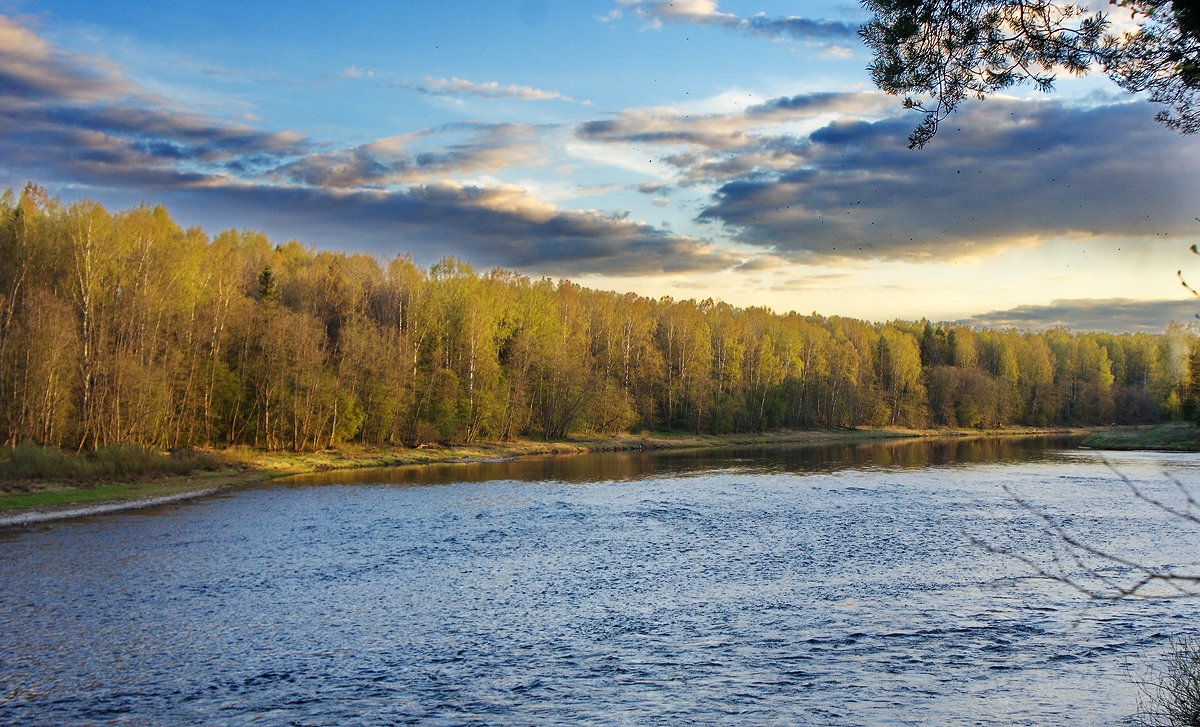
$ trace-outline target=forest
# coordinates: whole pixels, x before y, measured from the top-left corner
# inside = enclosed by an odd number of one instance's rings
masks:
[[[113,213],[91,200],[65,204],[31,184],[0,196],[0,425],[7,445],[26,441],[84,451],[122,442],[166,449],[238,445],[307,451],[348,443],[408,445],[669,430],[718,433],[797,428],[1109,425],[1195,417],[1200,389],[1200,348],[1195,324],[1173,324],[1160,334],[990,330],[926,321],[873,323],[841,317],[734,307],[718,301],[675,300],[587,289],[566,280],[535,279],[497,268],[483,273],[452,257],[422,269],[406,254],[384,261],[368,255],[316,250],[293,241],[275,245],[261,233],[232,229],[210,237],[198,228],[182,229],[162,206],[145,205]]]

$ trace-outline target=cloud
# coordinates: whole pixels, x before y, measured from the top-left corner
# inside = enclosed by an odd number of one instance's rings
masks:
[[[43,178],[48,172],[58,177],[100,183],[171,185],[199,184],[209,177],[261,165],[269,166],[306,151],[310,145],[298,134],[264,132],[246,125],[213,119],[193,112],[145,90],[99,60],[57,52],[28,29],[0,15],[0,158],[9,171]]]
[[[736,15],[718,12],[718,3],[714,0],[653,0],[640,3],[636,10],[639,15],[652,21],[664,21],[699,24],[735,25],[740,21]]]
[[[781,280],[770,285],[767,289],[776,292],[806,292],[826,290],[845,290],[858,279],[854,273],[825,273],[816,275],[807,275]],[[871,289],[877,291],[881,289],[893,289],[895,286],[882,286],[872,285]],[[767,259],[775,261],[782,261],[781,258],[771,257]],[[782,267],[783,262],[779,262],[778,267]]]
[[[961,111],[930,148],[909,152],[904,142],[914,120],[909,116],[873,121],[846,119],[831,122],[805,138],[777,139],[774,153],[791,161],[791,167],[773,172],[753,158],[773,148],[770,143],[726,160],[730,173],[742,172],[719,187],[699,219],[722,223],[738,240],[801,261],[842,257],[921,261],[984,256],[1015,244],[1034,244],[1049,237],[1079,235],[1140,237],[1194,232],[1195,201],[1200,194],[1192,160],[1200,157],[1200,140],[1171,133],[1154,123],[1140,103],[1080,109],[1059,102],[992,99]]]
[[[1061,327],[1077,331],[1128,332],[1161,333],[1171,321],[1194,322],[1200,307],[1195,299],[1142,301],[1122,298],[1107,299],[1081,299],[1059,300],[1043,305],[1025,305],[1006,310],[994,311],[958,321],[965,325],[995,328],[1010,328],[1035,331]]]
[[[668,107],[630,109],[576,126],[576,136],[584,142],[625,147],[653,160],[657,175],[668,171],[672,188],[713,188],[697,220],[717,224],[736,241],[803,263],[869,259],[919,261],[983,258],[1018,245],[1031,247],[1053,237],[1093,236],[1145,237],[1192,234],[1200,184],[1191,161],[1200,157],[1200,139],[1175,134],[1154,123],[1142,104],[1125,102],[1082,108],[1057,100],[992,99],[963,107],[926,150],[908,151],[906,141],[916,118],[899,110],[896,99],[877,92],[804,94],[778,98],[734,112],[699,114]]]
[[[467,184],[449,179],[455,175],[485,175],[518,165],[543,163],[546,129],[526,124],[457,124],[345,148],[323,149],[296,134],[267,132],[201,115],[145,90],[94,59],[60,54],[24,26],[0,17],[0,168],[17,185],[24,174],[52,188],[57,184],[86,185],[108,200],[127,198],[130,189],[140,198],[148,187],[182,217],[211,223],[215,211],[240,225],[263,227],[275,238],[294,238],[388,255],[402,250],[432,260],[447,254],[461,255],[475,263],[554,275],[699,273],[727,270],[741,263],[741,256],[700,239],[675,234],[623,216],[594,210],[563,210],[514,184]],[[522,87],[452,81],[432,84],[446,91],[533,98],[557,98],[561,96]]]
[[[77,56],[57,52],[37,34],[7,17],[0,15],[0,87],[4,96],[14,100],[35,102],[50,99],[60,99],[80,103],[95,102],[102,99],[131,93],[137,89],[117,72],[94,59],[85,61]]]
[[[763,15],[756,15],[739,26],[756,35],[778,38],[787,38],[804,41],[830,41],[857,40],[858,24],[827,20],[814,20],[796,16],[770,17]]]
[[[787,129],[797,124],[811,124],[818,119],[882,114],[886,110],[895,110],[895,100],[878,93],[817,93],[778,98],[731,113],[696,114],[668,107],[628,109],[605,119],[586,122],[577,127],[576,134],[581,140],[653,150],[663,162],[674,168],[681,183],[725,181],[764,171],[792,169],[804,162],[803,147]]]
[[[775,255],[767,255],[759,254],[748,258],[737,267],[737,272],[748,273],[772,272],[783,268],[787,265],[787,261]]]
[[[458,174],[493,173],[510,167],[544,161],[546,147],[539,137],[540,128],[527,124],[464,124],[444,128],[440,131],[466,132],[467,137],[464,141],[434,150],[417,150],[412,147],[421,137],[432,136],[434,132],[381,139],[360,146],[306,155],[279,168],[272,176],[290,183],[335,187],[383,187],[424,182]]]
[[[665,23],[675,23],[718,26],[757,36],[813,42],[827,42],[857,39],[859,24],[830,20],[817,20],[796,16],[770,16],[759,14],[749,18],[742,18],[734,14],[721,12],[716,0],[643,0],[639,2],[623,2],[619,4],[629,7],[650,26],[658,27]]]
[[[375,76],[375,71],[368,69],[362,69],[355,65],[351,65],[345,69],[335,77],[343,79],[372,78]]]
[[[740,255],[695,238],[671,234],[647,224],[593,210],[562,210],[514,186],[481,187],[442,181],[398,191],[372,190],[343,191],[309,187],[235,185],[190,191],[178,201],[183,208],[202,208],[216,205],[243,220],[249,219],[277,239],[295,238],[363,250],[387,257],[403,250],[427,262],[452,253],[480,266],[497,266],[548,275],[624,274],[653,275],[714,272],[730,269],[742,262]]]
[[[575,101],[571,98],[558,92],[545,90],[532,87],[513,84],[503,85],[497,82],[475,82],[455,77],[452,78],[425,78],[423,82],[396,84],[401,87],[408,88],[425,94],[437,96],[457,96],[468,95],[494,99],[547,100]]]

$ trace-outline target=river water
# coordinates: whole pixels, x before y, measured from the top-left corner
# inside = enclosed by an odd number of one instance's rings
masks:
[[[1027,565],[971,542],[971,537],[1053,568],[1061,546],[1038,515],[1046,515],[1091,544],[1152,564],[1196,563],[1200,531],[1139,503],[1117,473],[1164,498],[1200,478],[1195,455],[1093,453],[1045,440],[592,455],[335,474],[235,491],[183,504],[0,533],[0,724],[191,725],[595,724],[828,725],[1129,725],[1138,697],[1133,681],[1160,658],[1170,638],[1197,632],[1198,600],[1098,601],[1033,573]]]

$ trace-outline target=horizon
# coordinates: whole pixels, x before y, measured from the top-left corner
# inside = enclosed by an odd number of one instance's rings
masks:
[[[1,0],[0,9],[1,186],[18,190],[30,179],[67,202],[89,197],[114,210],[161,202],[183,227],[260,229],[276,244],[292,239],[320,250],[369,253],[382,261],[407,252],[423,267],[449,254],[482,271],[497,267],[534,278],[565,278],[586,287],[676,300],[718,298],[731,305],[871,320],[921,320],[998,328],[1161,332],[1169,321],[1193,320],[1200,302],[1180,286],[1175,271],[1200,270],[1188,247],[1200,237],[1200,181],[1194,171],[1200,142],[1157,125],[1153,107],[1098,77],[1060,78],[1052,95],[1030,91],[966,105],[925,150],[909,151],[904,140],[920,118],[872,87],[865,66],[869,55],[854,33],[865,16],[855,4],[805,3],[806,18],[778,2],[522,2],[339,10],[335,18],[315,4],[128,4],[113,9],[85,3]]]

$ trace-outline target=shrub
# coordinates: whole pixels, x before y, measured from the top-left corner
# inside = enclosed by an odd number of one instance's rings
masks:
[[[57,447],[38,445],[30,441],[24,441],[11,448],[5,461],[0,462],[0,477],[7,479],[63,479],[80,475],[80,463],[76,457],[67,455]]]
[[[122,478],[139,478],[163,474],[183,475],[202,470],[212,471],[221,469],[225,465],[218,455],[189,448],[178,449],[168,454],[147,446],[132,444],[110,444],[86,454],[67,453],[54,446],[42,446],[26,441],[6,450],[0,447],[0,480],[88,480]]]
[[[158,465],[158,460],[164,459],[162,454],[148,447],[140,445],[110,444],[97,449],[88,459],[94,474],[101,477],[113,477],[135,475],[145,475],[161,469]]]
[[[172,450],[169,455],[169,469],[176,474],[187,474],[194,471],[214,471],[222,469],[225,465],[220,458],[212,453],[199,450],[189,447]]]
[[[1200,637],[1188,637],[1172,641],[1165,666],[1153,669],[1148,677],[1138,682],[1140,692],[1138,717],[1139,723],[1148,727],[1200,727]]]

